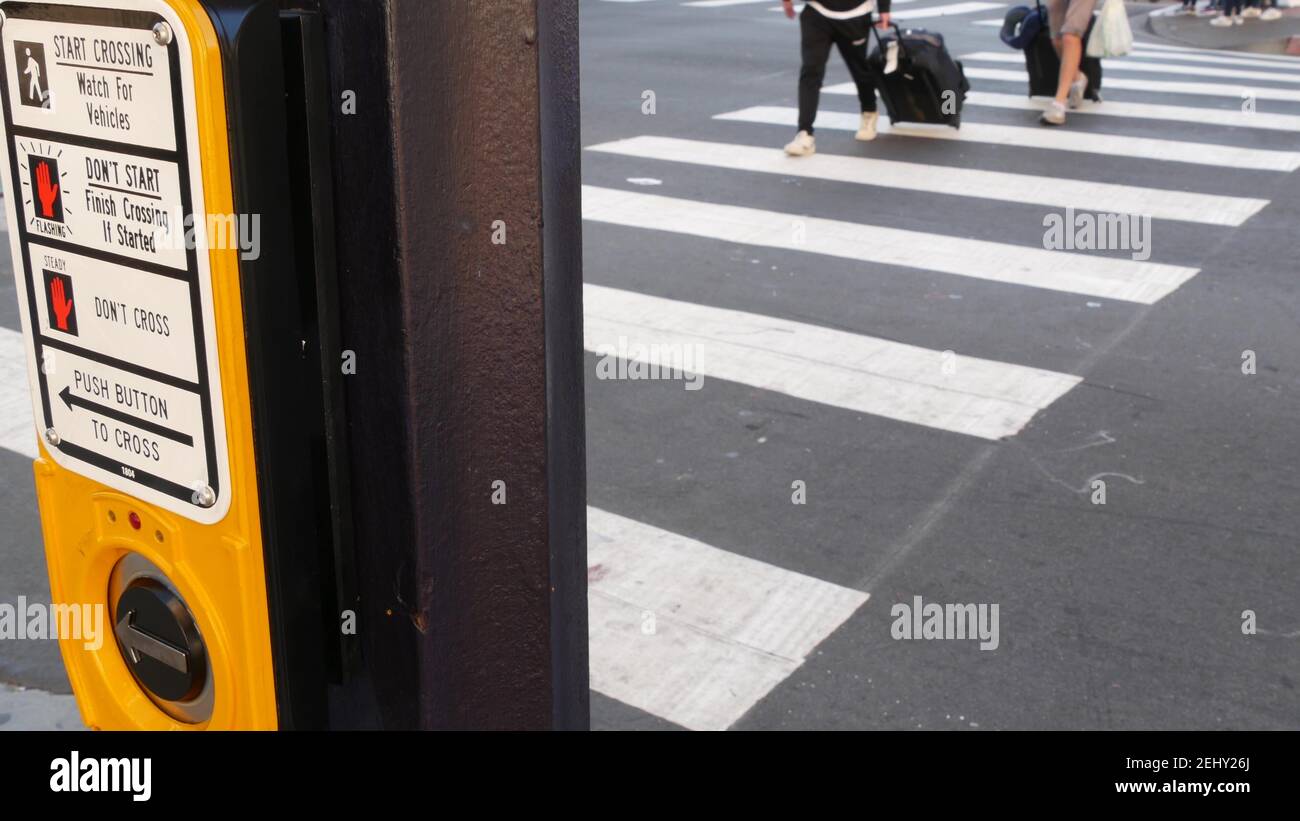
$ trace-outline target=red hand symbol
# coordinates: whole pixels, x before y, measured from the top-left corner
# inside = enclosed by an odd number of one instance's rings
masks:
[[[62,331],[68,331],[68,319],[73,306],[72,300],[66,298],[63,280],[59,278],[54,278],[51,283],[51,294],[53,306],[56,316],[57,328]]]
[[[37,167],[38,196],[40,200],[42,216],[46,218],[54,218],[53,206],[59,190],[59,184],[51,184],[50,172],[48,163],[41,161]]]

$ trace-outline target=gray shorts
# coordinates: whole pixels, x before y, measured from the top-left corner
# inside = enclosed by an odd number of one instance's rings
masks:
[[[1065,34],[1071,34],[1083,38],[1091,21],[1097,0],[1046,0],[1047,4],[1050,33],[1052,38],[1058,38]]]

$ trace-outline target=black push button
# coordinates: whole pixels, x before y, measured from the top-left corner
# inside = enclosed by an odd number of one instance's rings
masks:
[[[204,687],[207,675],[207,658],[202,639],[191,614],[178,596],[157,580],[144,577],[133,580],[118,599],[115,615],[115,634],[125,660],[140,685],[157,698],[171,702],[184,702],[196,698]]]

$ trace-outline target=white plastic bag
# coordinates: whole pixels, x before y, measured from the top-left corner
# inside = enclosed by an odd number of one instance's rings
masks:
[[[1102,10],[1094,25],[1086,47],[1087,56],[1096,58],[1124,56],[1131,51],[1133,38],[1125,7],[1124,0],[1105,0]]]

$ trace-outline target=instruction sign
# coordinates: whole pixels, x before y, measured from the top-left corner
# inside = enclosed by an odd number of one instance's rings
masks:
[[[184,28],[163,0],[110,0],[94,8],[63,0],[2,3],[0,29],[6,206],[38,431],[51,458],[62,466],[162,508],[207,524],[222,519],[229,505],[228,469],[208,253],[192,59]]]

